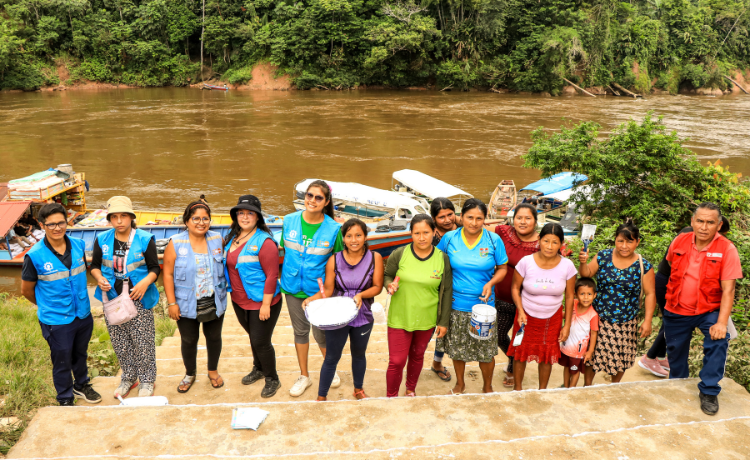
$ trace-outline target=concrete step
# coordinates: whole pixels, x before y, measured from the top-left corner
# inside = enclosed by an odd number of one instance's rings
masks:
[[[724,380],[720,412],[711,418],[700,411],[695,379],[643,382],[563,390],[531,391],[485,395],[442,396],[327,402],[278,402],[246,404],[271,412],[258,431],[230,429],[232,409],[240,404],[195,405],[131,408],[116,406],[62,408],[49,407],[39,410],[8,458],[157,458],[235,458],[292,455],[304,458],[362,458],[425,457],[484,458],[659,458],[747,458],[750,396],[740,385]],[[76,427],[60,436],[60,426]]]

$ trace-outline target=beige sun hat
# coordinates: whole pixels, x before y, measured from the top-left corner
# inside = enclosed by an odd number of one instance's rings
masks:
[[[136,216],[134,213],[131,200],[125,196],[112,196],[108,201],[106,207],[107,211],[107,215],[118,213],[127,213],[131,215],[135,220]]]

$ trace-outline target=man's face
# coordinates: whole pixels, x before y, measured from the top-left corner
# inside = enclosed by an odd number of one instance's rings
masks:
[[[712,241],[722,224],[718,211],[706,209],[698,209],[691,220],[691,225],[696,236],[696,240],[704,242]]]
[[[59,241],[64,239],[67,227],[66,216],[60,213],[56,213],[47,217],[43,225],[44,230],[47,238],[52,241]]]

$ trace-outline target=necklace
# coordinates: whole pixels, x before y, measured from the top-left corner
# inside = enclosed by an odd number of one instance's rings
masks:
[[[237,238],[234,240],[233,245],[239,245],[242,241],[242,240],[246,238],[254,232],[250,232],[245,235],[245,236]]]

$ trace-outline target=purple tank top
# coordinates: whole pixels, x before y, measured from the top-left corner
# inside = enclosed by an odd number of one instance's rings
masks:
[[[374,266],[374,257],[371,251],[368,250],[358,264],[354,266],[350,265],[345,259],[342,251],[335,255],[335,279],[334,296],[343,296],[352,298],[356,295],[368,289],[373,286]],[[359,314],[348,324],[353,327],[359,327],[373,322],[373,316],[370,308],[373,302],[373,298],[363,299]]]

